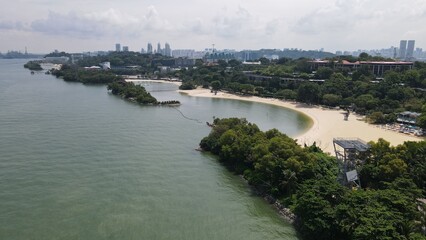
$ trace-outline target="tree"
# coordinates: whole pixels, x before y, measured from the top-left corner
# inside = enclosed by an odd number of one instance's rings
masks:
[[[259,61],[260,61],[262,65],[268,65],[270,62],[270,60],[264,57],[260,58]]]
[[[212,82],[211,83],[212,88],[215,92],[216,91],[220,90],[221,86],[222,85],[220,81],[214,81]]]
[[[394,71],[387,71],[384,75],[384,80],[390,84],[397,84],[401,82],[401,75],[398,73]]]
[[[298,89],[297,96],[298,100],[303,102],[310,103],[318,103],[320,98],[320,89],[318,85],[319,84],[311,83],[303,83]]]
[[[191,90],[196,88],[196,87],[193,82],[189,81],[185,82],[181,84],[183,85],[179,86],[179,89],[184,90]]]
[[[403,234],[401,227],[404,221],[412,221],[412,217],[406,219],[401,212],[411,213],[416,203],[396,190],[361,190],[348,192],[345,196],[341,204],[337,207],[336,214],[338,225],[344,235],[343,239],[372,239],[376,240],[385,239],[406,239]]]
[[[368,53],[362,52],[361,54],[360,52],[359,59],[365,61],[369,59],[370,55],[366,54]]]
[[[264,92],[264,88],[262,87],[255,87],[255,91],[260,95],[262,95]]]
[[[336,224],[336,208],[346,192],[345,188],[338,183],[333,179],[323,179],[319,180],[309,180],[304,183],[297,195],[297,203],[295,209],[295,213],[300,219],[300,232],[304,237],[306,239],[322,239],[326,240],[343,239]]]
[[[420,87],[422,84],[420,80],[420,75],[418,71],[413,69],[411,70],[409,70],[404,73],[403,78],[404,82],[410,86],[415,87]]]
[[[309,63],[309,59],[305,59],[303,58],[298,60],[296,65],[295,68],[296,71],[307,73],[311,73],[312,72],[311,68],[311,64]]]
[[[333,69],[332,69],[328,67],[320,67],[316,72],[316,77],[320,79],[329,79],[334,72]]]
[[[283,89],[278,91],[277,91],[274,96],[274,97],[282,99],[293,100],[295,100],[297,97],[297,93],[294,91],[290,89]]]
[[[340,103],[341,99],[342,99],[341,96],[334,94],[324,94],[322,98],[322,102],[326,105],[335,107],[336,106]]]
[[[369,110],[373,109],[374,108],[378,105],[378,99],[376,99],[373,95],[369,94],[364,94],[359,96],[355,99],[355,103],[358,109],[359,108]]]
[[[368,118],[371,122],[372,123],[377,124],[381,124],[386,122],[386,119],[383,113],[381,112],[375,112],[371,113],[368,117]]]

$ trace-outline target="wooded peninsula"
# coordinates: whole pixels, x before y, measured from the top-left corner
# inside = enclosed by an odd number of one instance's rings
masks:
[[[425,213],[425,203],[417,200],[425,197],[426,189],[426,142],[408,142],[392,148],[383,138],[376,142],[370,142],[370,149],[359,158],[364,159],[357,166],[362,182],[362,188],[352,189],[342,185],[339,181],[340,170],[336,158],[324,153],[315,145],[302,147],[294,140],[275,129],[263,132],[254,124],[248,122],[244,119],[230,118],[228,119],[215,119],[210,134],[201,140],[199,147],[218,156],[221,162],[237,174],[242,174],[247,181],[265,194],[270,194],[292,210],[297,216],[295,224],[304,239],[424,239]]]

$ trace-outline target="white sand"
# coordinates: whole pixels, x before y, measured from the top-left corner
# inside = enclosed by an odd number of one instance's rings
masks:
[[[379,126],[369,124],[361,120],[361,116],[350,114],[348,121],[345,121],[343,115],[344,111],[340,110],[334,110],[321,108],[317,106],[311,106],[304,104],[273,99],[250,96],[241,96],[220,92],[215,95],[207,89],[197,89],[195,90],[189,90],[185,91],[181,90],[179,92],[187,94],[191,96],[232,99],[250,101],[276,105],[298,111],[310,117],[314,122],[312,127],[304,133],[296,137],[298,143],[311,145],[314,142],[326,152],[330,153],[334,152],[333,145],[333,138],[337,138],[341,137],[348,138],[359,138],[365,141],[377,141],[380,137],[394,145],[402,144],[405,141],[421,141],[423,138],[383,129]]]

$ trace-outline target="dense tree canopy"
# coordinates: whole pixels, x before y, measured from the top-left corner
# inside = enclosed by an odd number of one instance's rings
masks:
[[[284,59],[267,61],[263,60],[261,65],[244,65],[234,60],[230,64],[223,61],[219,64],[210,66],[201,64],[195,68],[189,68],[178,73],[184,82],[190,82],[194,85],[209,86],[216,81],[220,82],[223,90],[237,93],[250,94],[268,97],[275,97],[285,99],[296,99],[301,102],[346,108],[350,107],[358,113],[367,115],[373,123],[385,123],[395,121],[397,113],[404,111],[421,111],[422,105],[426,104],[426,64],[416,63],[412,70],[400,69],[385,72],[383,79],[377,79],[368,67],[362,66],[354,70],[339,68],[333,68],[333,63],[326,67],[320,67],[315,72],[307,59]],[[388,59],[363,54],[358,58],[347,56],[329,59],[332,61],[338,61],[346,60],[354,62],[359,60],[376,61],[393,61]]]
[[[359,167],[362,188],[353,190],[338,183],[339,169],[336,159],[324,153],[315,145],[302,147],[294,140],[274,129],[263,132],[254,124],[248,122],[244,119],[231,118],[227,119],[215,119],[211,133],[200,141],[200,147],[217,155],[222,162],[232,170],[244,176],[250,184],[277,198],[292,208],[297,217],[296,225],[303,239],[425,239],[421,229],[425,216],[419,211],[417,198],[425,198],[426,180],[426,142],[410,142],[394,147],[384,140],[370,143],[371,149],[362,156],[363,162]]]
[[[120,82],[115,82],[108,84],[108,90],[110,90],[112,94],[117,95],[119,95],[127,99],[133,100],[139,103],[144,104],[156,104],[157,100],[153,97],[152,97],[150,93],[146,91],[144,87],[140,85],[136,85],[132,83]]]

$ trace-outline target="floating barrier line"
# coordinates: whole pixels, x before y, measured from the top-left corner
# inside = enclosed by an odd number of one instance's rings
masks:
[[[179,112],[182,116],[183,117],[188,120],[194,121],[200,124],[202,124],[202,122],[198,119],[190,118],[188,117],[181,111],[176,107],[174,107],[172,108]]]

